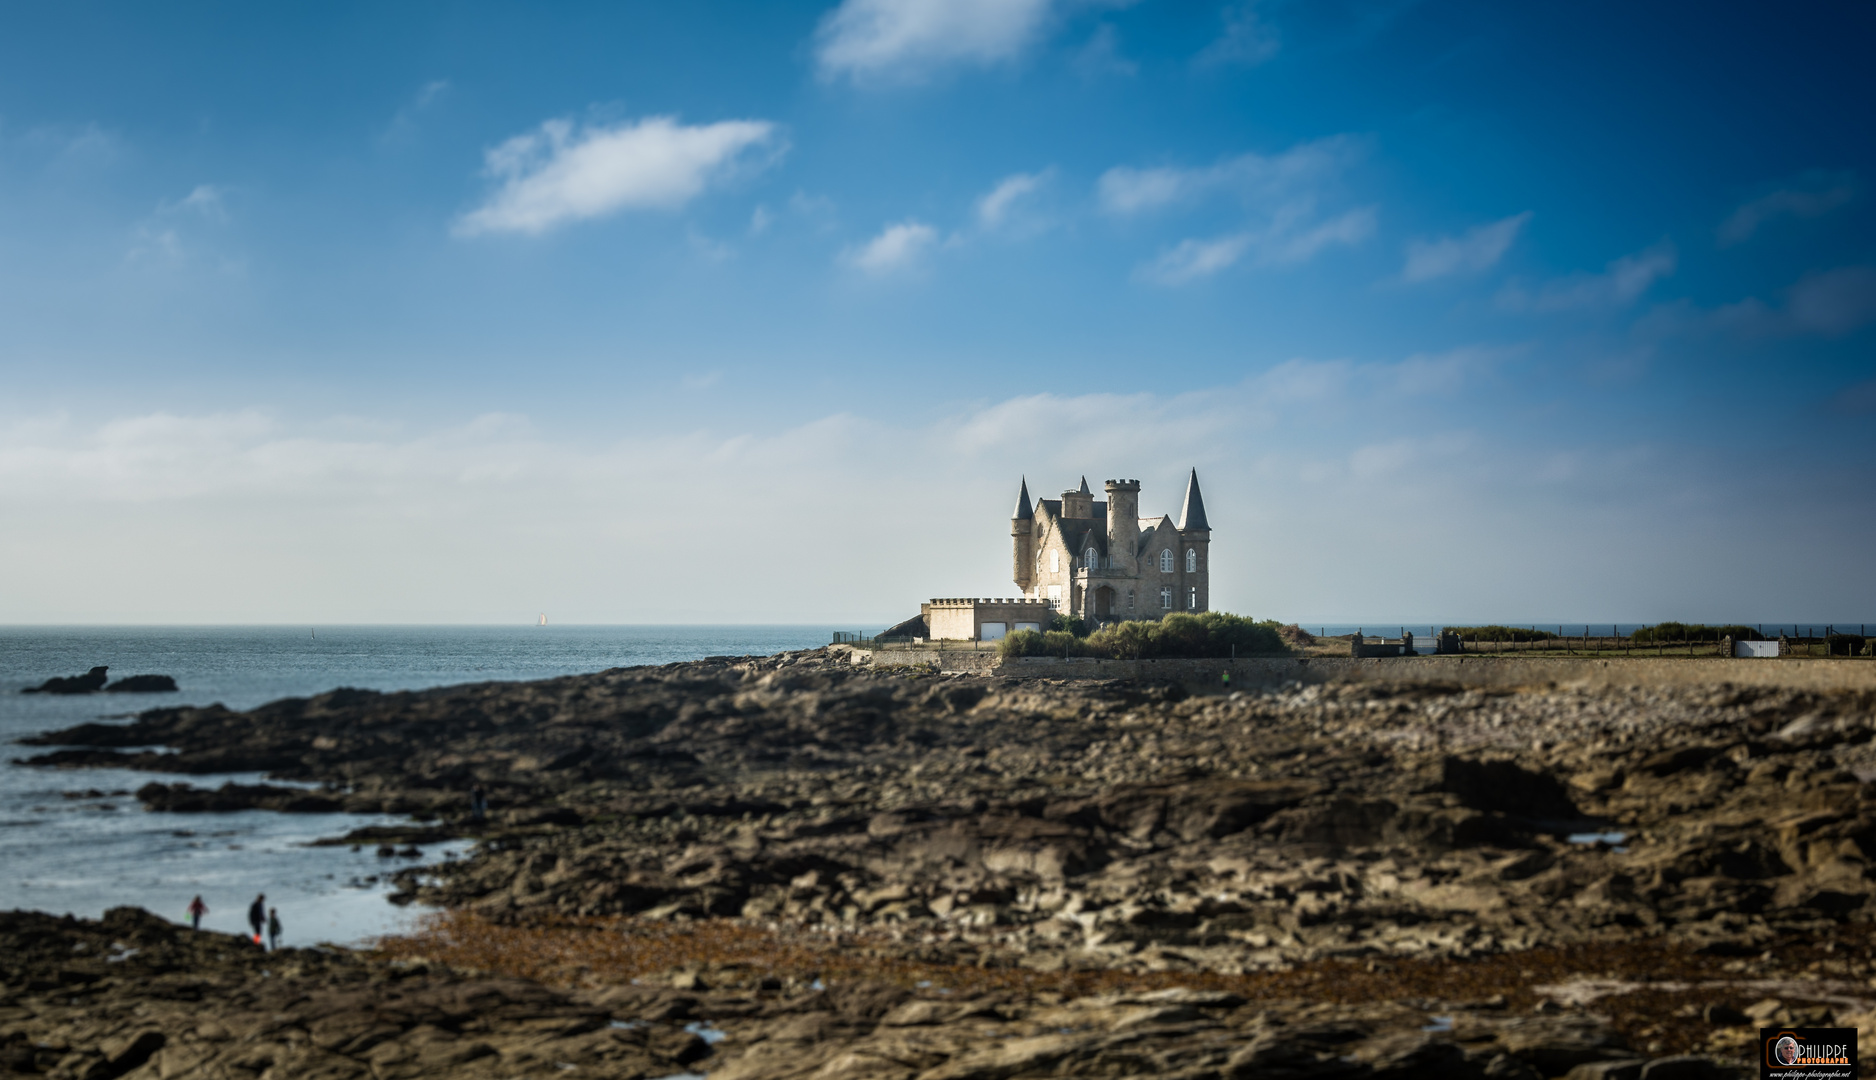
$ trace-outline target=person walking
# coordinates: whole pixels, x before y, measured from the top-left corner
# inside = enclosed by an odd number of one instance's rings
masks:
[[[262,932],[267,919],[267,910],[264,894],[259,894],[248,911],[248,921],[252,929],[254,942],[258,945],[262,943]]]
[[[471,810],[472,818],[478,822],[485,820],[487,811],[487,795],[482,786],[478,784],[472,788],[471,797]]]
[[[192,929],[199,930],[202,917],[207,914],[209,909],[198,893],[187,907],[187,913],[190,918]]]
[[[269,951],[278,951],[278,939],[282,931],[282,926],[278,915],[277,908],[270,908],[266,927],[269,941]]]

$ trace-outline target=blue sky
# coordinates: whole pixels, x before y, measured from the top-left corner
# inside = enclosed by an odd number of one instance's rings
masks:
[[[1142,478],[1144,508],[1174,510],[1185,469],[1199,467],[1214,525],[1219,606],[1302,621],[1869,619],[1876,316],[1867,7],[1694,5],[977,0],[827,0],[767,5],[49,5],[0,15],[0,621],[511,621],[547,608],[563,621],[886,621],[927,596],[1010,593],[1004,517],[1023,473],[1041,494],[1114,475]]]

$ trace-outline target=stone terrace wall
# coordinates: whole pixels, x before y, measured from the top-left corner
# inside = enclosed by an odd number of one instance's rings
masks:
[[[1000,677],[1176,680],[1194,690],[1213,692],[1274,686],[1288,682],[1315,683],[1357,681],[1422,682],[1481,687],[1510,687],[1556,685],[1711,685],[1719,683],[1778,686],[1806,690],[1876,690],[1876,661],[1847,659],[1619,658],[1425,656],[1400,658],[1285,658],[1127,661],[1078,658],[1023,657],[1003,661],[993,672]],[[954,668],[946,658],[943,670],[985,670],[980,667]]]
[[[892,667],[925,665],[936,661],[943,672],[992,673],[1001,659],[994,647],[980,650],[958,649],[913,649],[883,650],[853,649],[851,662],[856,665],[884,669]]]

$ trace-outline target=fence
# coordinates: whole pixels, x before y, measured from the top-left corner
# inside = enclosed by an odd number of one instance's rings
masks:
[[[1460,652],[1491,655],[1670,656],[1732,656],[1732,638],[1636,641],[1631,634],[1594,635],[1586,633],[1572,636],[1557,634],[1539,640],[1513,641],[1461,637]],[[1818,658],[1871,658],[1876,655],[1876,645],[1860,626],[1857,633],[1839,632],[1833,627],[1823,627],[1823,633],[1812,636],[1779,635],[1765,639],[1779,641],[1781,657]]]
[[[954,639],[928,639],[917,641],[907,636],[867,636],[861,633],[836,631],[833,635],[832,645],[851,645],[869,649],[883,649],[897,651],[969,651],[996,652],[999,642],[992,640]]]

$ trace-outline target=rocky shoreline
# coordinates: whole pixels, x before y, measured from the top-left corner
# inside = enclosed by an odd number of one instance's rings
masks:
[[[61,748],[27,761],[191,773],[256,772],[320,787],[148,785],[137,794],[152,809],[341,809],[413,815],[410,831],[333,840],[384,845],[477,837],[472,857],[399,871],[400,899],[448,908],[451,919],[379,956],[346,959],[380,974],[417,964],[441,979],[526,975],[636,1023],[688,994],[687,1015],[723,1025],[710,1076],[916,1076],[1432,1074],[1640,1077],[1668,1080],[1744,1066],[1752,1021],[1864,1017],[1876,1003],[1868,945],[1876,835],[1872,694],[1729,686],[1469,688],[1436,685],[1336,684],[1195,697],[1175,686],[857,671],[826,649],[766,658],[726,658],[549,680],[386,694],[347,690],[235,712],[217,707],[149,710],[127,725],[88,724],[28,741]],[[660,938],[659,963],[539,963],[575,941],[592,956],[673,926],[695,935]],[[1361,1003],[1294,981],[1310,975],[1367,979]],[[594,1064],[592,1075],[663,1076],[639,1065]],[[719,940],[762,940],[755,954],[726,957]],[[488,819],[468,816],[468,790],[489,792]],[[1660,974],[1623,968],[1625,954],[1651,955]],[[863,1008],[838,1004],[863,985],[877,1001]]]

